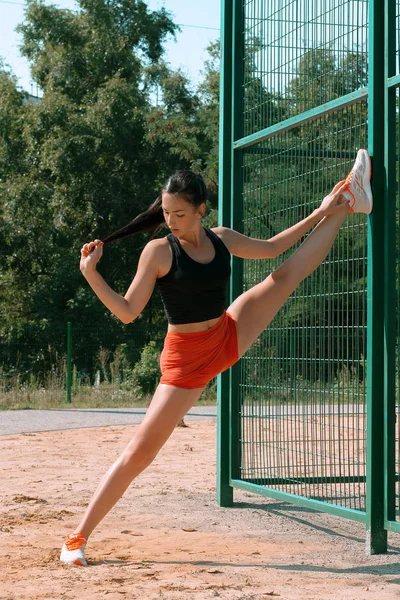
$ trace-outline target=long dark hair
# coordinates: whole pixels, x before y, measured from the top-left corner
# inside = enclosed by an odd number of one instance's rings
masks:
[[[157,198],[149,207],[146,211],[140,214],[124,227],[111,234],[102,240],[105,244],[120,238],[139,233],[153,230],[155,235],[165,221],[162,206],[162,194],[167,193],[180,195],[194,207],[198,207],[203,203],[207,203],[208,192],[201,174],[188,170],[180,170],[171,175],[163,187],[160,194]]]

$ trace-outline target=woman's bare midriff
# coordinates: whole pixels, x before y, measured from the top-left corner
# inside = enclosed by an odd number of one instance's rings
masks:
[[[168,327],[168,332],[185,333],[192,333],[204,331],[208,330],[212,327],[219,321],[221,317],[201,322],[184,324],[177,325],[169,324]]]

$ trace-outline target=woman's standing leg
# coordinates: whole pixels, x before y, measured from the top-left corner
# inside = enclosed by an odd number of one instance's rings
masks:
[[[87,539],[94,529],[121,497],[135,477],[151,464],[180,421],[197,401],[203,389],[189,390],[161,384],[156,391],[144,418],[134,438],[130,441],[121,455],[105,474],[91,500],[83,517],[75,531],[81,533]]]
[[[269,324],[287,299],[300,283],[304,279],[316,269],[327,256],[332,246],[340,228],[350,213],[350,209],[347,203],[343,203],[341,208],[334,214],[324,217],[298,249],[275,271],[269,275],[266,279],[241,295],[233,302],[228,311],[236,322],[239,356],[243,355]]]
[[[163,384],[160,384],[157,388],[146,414],[134,438],[130,441],[121,455],[104,475],[87,508],[84,515],[74,533],[79,533],[87,540],[94,529],[117,502],[135,478],[150,465],[170,436],[179,422],[197,401],[204,388],[190,390]],[[76,564],[87,564],[81,562]]]

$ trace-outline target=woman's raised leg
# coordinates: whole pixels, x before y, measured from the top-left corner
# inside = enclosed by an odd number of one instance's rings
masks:
[[[287,299],[300,283],[304,279],[316,269],[326,257],[330,250],[341,226],[351,211],[347,203],[343,203],[334,214],[324,217],[298,249],[275,271],[269,275],[266,279],[241,295],[233,302],[228,311],[236,322],[239,356],[243,355],[270,323]]]
[[[95,528],[121,497],[135,477],[139,475],[145,468],[149,466],[172,433],[179,422],[197,401],[201,394],[203,388],[191,390],[160,384],[157,388],[146,414],[134,438],[130,441],[121,455],[103,477],[87,508],[85,513],[75,532],[80,533],[87,539]]]

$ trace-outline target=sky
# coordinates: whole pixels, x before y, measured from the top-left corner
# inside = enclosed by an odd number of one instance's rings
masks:
[[[164,44],[166,51],[164,58],[174,70],[181,67],[194,86],[202,79],[201,73],[205,61],[209,57],[205,49],[209,43],[219,38],[220,16],[220,0],[202,0],[198,2],[186,0],[146,0],[150,10],[158,10],[163,7],[170,12],[175,23],[182,25],[181,32],[176,34],[176,41],[169,35]],[[31,79],[28,62],[21,56],[18,48],[21,42],[21,38],[15,31],[16,26],[24,20],[24,0],[0,0],[0,55],[18,78],[18,85],[25,90],[36,95],[36,89]],[[72,9],[77,8],[77,3],[72,0],[60,0],[52,2],[45,0],[46,4],[55,4],[61,8]]]

